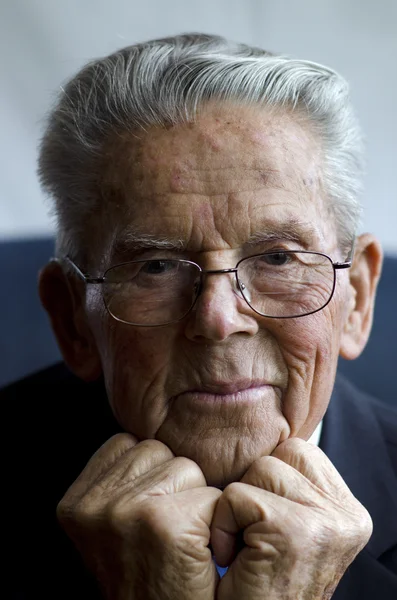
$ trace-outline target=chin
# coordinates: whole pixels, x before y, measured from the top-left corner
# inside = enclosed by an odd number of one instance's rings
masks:
[[[201,448],[201,453],[197,447],[188,451],[186,447],[182,452],[178,452],[178,455],[182,455],[191,459],[199,466],[203,473],[208,486],[215,487],[222,489],[231,483],[239,481],[255,460],[263,456],[269,455],[273,451],[273,447],[266,449],[262,447],[246,449],[244,453],[240,447],[227,450],[226,445],[221,449],[212,447],[208,444],[207,448]]]

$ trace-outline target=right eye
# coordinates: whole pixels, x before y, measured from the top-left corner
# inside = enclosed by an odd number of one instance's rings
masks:
[[[142,274],[154,275],[158,275],[163,274],[175,268],[173,263],[171,261],[154,260],[143,263],[141,270]]]

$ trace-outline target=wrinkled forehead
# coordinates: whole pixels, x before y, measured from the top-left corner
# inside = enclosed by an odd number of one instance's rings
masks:
[[[286,228],[290,231],[294,224],[300,224],[304,235],[306,220],[308,236],[313,234],[315,244],[324,244],[326,238],[333,235],[322,185],[322,155],[320,141],[303,118],[286,111],[271,111],[261,108],[212,105],[207,107],[194,122],[167,128],[152,128],[145,132],[119,136],[107,148],[103,185],[116,216],[113,243],[121,245],[123,236],[129,240],[134,237],[180,240],[194,251],[242,245],[260,230]]]

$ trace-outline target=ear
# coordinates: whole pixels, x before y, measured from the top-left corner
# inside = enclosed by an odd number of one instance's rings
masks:
[[[52,261],[40,271],[38,285],[41,302],[48,315],[61,352],[66,364],[75,375],[86,381],[94,381],[100,377],[102,370],[100,358],[93,335],[88,325],[84,308],[84,288],[77,281],[66,275],[59,263]]]
[[[382,250],[379,242],[372,234],[363,234],[357,238],[352,266],[349,270],[350,280],[350,300],[341,340],[340,354],[344,359],[352,360],[358,357],[364,349],[369,337],[372,325],[374,305],[377,286],[380,277],[383,258]]]

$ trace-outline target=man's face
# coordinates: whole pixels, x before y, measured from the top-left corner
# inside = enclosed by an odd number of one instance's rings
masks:
[[[97,285],[88,287],[86,310],[101,358],[108,394],[114,412],[121,426],[141,439],[155,438],[166,444],[175,454],[191,458],[202,468],[208,484],[221,486],[240,478],[256,457],[270,454],[279,443],[292,435],[308,439],[325,412],[333,386],[341,333],[351,292],[346,272],[338,271],[335,296],[324,310],[306,317],[290,319],[269,319],[256,314],[235,291],[233,274],[208,276],[194,309],[184,320],[172,325],[154,328],[136,327],[114,321],[103,308]],[[263,109],[209,105],[194,124],[166,129],[153,128],[139,138],[127,136],[112,149],[112,159],[106,177],[120,224],[107,266],[135,258],[186,258],[206,269],[232,268],[243,257],[275,249],[323,251],[335,260],[343,259],[338,252],[334,224],[326,206],[321,177],[321,148],[309,125],[287,113],[271,113]],[[148,240],[140,250],[132,239],[150,235],[150,239],[180,241],[180,248],[150,246]]]

